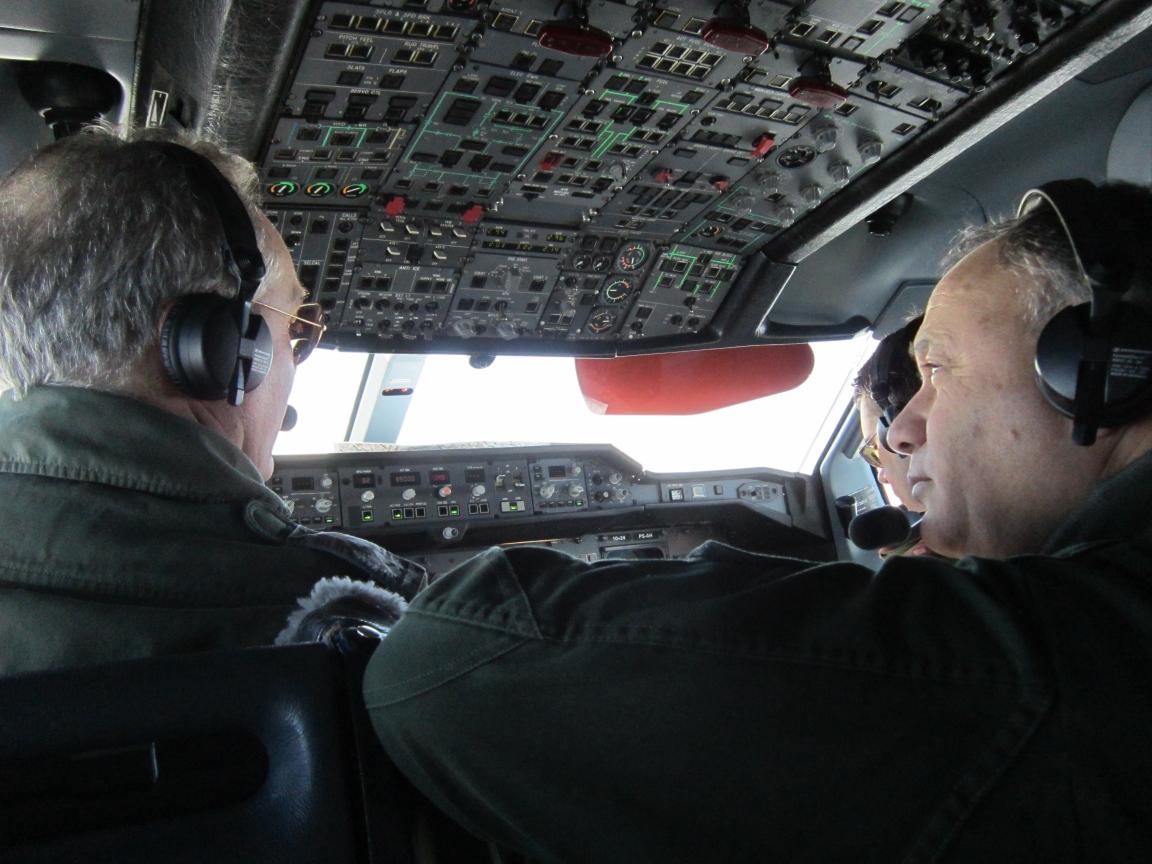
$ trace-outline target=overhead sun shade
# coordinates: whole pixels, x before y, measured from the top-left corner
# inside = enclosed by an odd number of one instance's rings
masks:
[[[698,414],[790,390],[802,384],[812,372],[815,358],[809,344],[794,344],[668,353],[603,359],[578,358],[575,362],[580,387],[590,410],[599,414],[636,415],[687,415]]]

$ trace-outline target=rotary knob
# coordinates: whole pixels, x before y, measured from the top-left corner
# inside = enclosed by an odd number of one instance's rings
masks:
[[[617,485],[621,483],[623,479],[623,477],[621,473],[617,471],[612,471],[608,476],[608,480],[609,484],[613,485]]]
[[[879,159],[883,151],[883,143],[878,139],[870,138],[860,142],[858,149],[862,160],[866,164],[870,164]]]
[[[550,499],[555,496],[556,488],[553,484],[544,484],[539,488],[538,493],[540,497],[546,500]]]
[[[375,495],[374,491],[370,490],[365,490],[360,497],[361,502],[366,504],[370,503],[375,500]]]
[[[439,487],[436,491],[437,496],[440,498],[447,498],[451,496],[453,491],[451,485],[444,485]]]
[[[822,153],[830,150],[834,148],[838,141],[839,132],[836,126],[829,124],[823,124],[813,131],[813,140],[818,151]]]
[[[452,325],[452,331],[458,336],[465,339],[475,337],[479,333],[476,325],[473,321],[466,319],[456,320]]]
[[[324,514],[328,513],[331,509],[333,505],[333,501],[328,498],[321,498],[315,501],[314,506],[315,510],[319,513]]]
[[[752,195],[744,191],[739,191],[729,201],[731,207],[741,212],[747,212],[752,210],[755,203],[755,200]]]
[[[332,477],[329,475],[324,475],[321,479],[320,484],[321,488],[328,489],[332,488],[334,482]]]
[[[481,484],[472,485],[471,492],[472,497],[482,497],[486,492],[486,487]]]
[[[759,172],[754,175],[754,180],[760,185],[763,195],[769,195],[774,194],[779,191],[780,185],[780,176],[778,172],[768,170]]]
[[[405,488],[401,494],[402,499],[406,501],[412,501],[416,496],[416,490],[412,488]]]
[[[570,496],[574,498],[579,498],[583,496],[585,492],[585,488],[582,484],[574,483],[569,486],[568,492]]]
[[[851,170],[852,166],[848,162],[842,161],[838,161],[829,166],[828,173],[837,184],[842,184],[847,182],[851,174]]]
[[[504,320],[497,323],[495,328],[497,333],[502,339],[509,340],[516,339],[520,334],[519,328],[514,321]]]

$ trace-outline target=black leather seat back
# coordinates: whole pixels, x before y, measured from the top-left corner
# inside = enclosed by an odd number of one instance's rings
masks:
[[[264,862],[346,862],[366,860],[366,844],[346,686],[339,656],[320,644],[151,659],[50,673],[0,678],[0,862],[211,862],[217,864]]]

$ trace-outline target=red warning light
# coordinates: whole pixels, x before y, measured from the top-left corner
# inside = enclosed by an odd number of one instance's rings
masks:
[[[728,177],[721,175],[711,177],[709,182],[715,189],[722,192],[728,189],[731,181]]]
[[[770,45],[770,39],[765,32],[749,24],[733,19],[715,18],[708,22],[701,32],[701,36],[706,43],[730,52],[746,55],[758,56],[766,51]]]
[[[486,210],[483,205],[473,204],[462,214],[462,221],[466,224],[470,225],[475,224],[481,220],[485,214]]]
[[[392,216],[397,216],[403,213],[406,207],[406,199],[402,196],[393,196],[387,203],[384,208],[387,215]]]
[[[610,34],[600,29],[583,24],[575,20],[562,20],[545,23],[539,31],[538,42],[539,46],[575,56],[590,57],[603,57],[609,55],[613,48],[613,40]]]
[[[657,168],[652,171],[651,176],[656,183],[663,184],[667,184],[671,182],[674,176],[674,172],[670,169],[666,168]]]
[[[753,158],[761,158],[765,156],[774,148],[776,143],[773,133],[763,133],[755,141],[750,154]]]
[[[826,77],[810,76],[800,76],[792,80],[788,89],[789,95],[801,102],[811,106],[826,109],[833,109],[843,104],[848,98],[849,94],[846,89],[836,84]]]
[[[547,153],[540,161],[538,167],[541,172],[552,172],[558,167],[564,158],[564,154],[559,152],[552,151]]]

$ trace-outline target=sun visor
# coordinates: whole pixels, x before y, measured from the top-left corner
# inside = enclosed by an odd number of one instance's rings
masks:
[[[788,344],[643,355],[603,359],[577,358],[575,364],[580,387],[590,411],[600,414],[629,415],[687,415],[698,414],[790,390],[799,386],[810,376],[815,358],[808,344]]]

